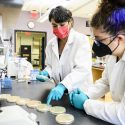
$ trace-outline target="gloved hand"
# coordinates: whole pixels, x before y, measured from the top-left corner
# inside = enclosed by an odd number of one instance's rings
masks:
[[[40,71],[39,73],[40,74],[36,76],[36,79],[39,81],[44,82],[48,79],[49,75],[47,71],[43,70],[44,71]]]
[[[53,100],[57,100],[57,101],[62,98],[63,95],[65,90],[66,90],[66,88],[63,84],[59,83],[58,84],[55,88],[52,89],[47,98],[47,104],[49,105],[52,99]]]
[[[86,100],[89,99],[87,95],[83,94],[85,93],[83,92],[79,89],[77,89],[75,90],[69,94],[70,103],[76,108],[81,109],[83,109],[83,106]]]

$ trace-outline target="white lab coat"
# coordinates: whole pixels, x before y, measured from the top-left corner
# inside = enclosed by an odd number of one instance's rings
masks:
[[[125,51],[124,54],[122,58],[116,63],[116,57],[114,56],[110,56],[107,62],[107,63],[106,67],[104,71],[101,79],[97,80],[95,86],[91,87],[86,94],[92,99],[87,100],[84,105],[84,110],[85,108],[86,113],[93,116],[109,122],[114,124],[121,125],[125,125]],[[93,99],[97,99],[100,97],[105,96],[103,95],[107,92],[110,91],[113,101],[114,102],[103,102],[95,100]]]
[[[76,88],[85,87],[88,83],[92,83],[92,75],[91,68],[92,64],[91,55],[91,49],[88,38],[83,34],[77,32],[72,29],[71,28],[69,35],[68,40],[64,48],[61,56],[59,60],[58,44],[57,39],[56,37],[50,41],[49,42],[46,48],[46,65],[47,67],[45,69],[54,80],[57,85],[60,82],[67,88],[69,92],[75,89]]]

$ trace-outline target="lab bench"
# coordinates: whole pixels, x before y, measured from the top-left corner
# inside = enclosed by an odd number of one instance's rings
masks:
[[[43,102],[47,102],[46,101],[47,96],[51,89],[52,87],[53,89],[54,85],[53,83],[49,83],[45,82],[45,83],[40,82],[36,82],[34,83],[28,84],[24,82],[21,83],[13,82],[12,89],[6,89],[2,90],[2,94],[9,94],[31,99],[40,100]],[[51,103],[54,107],[56,105],[60,106],[64,106],[66,108],[66,112],[71,114],[74,115],[75,119],[75,121],[70,125],[111,125],[111,124],[101,120],[88,115],[83,111],[78,110],[71,106],[69,102],[68,96],[66,93],[61,100],[57,102],[56,101],[52,101]],[[53,115],[49,112],[43,113],[36,111],[36,109],[32,109],[25,106],[20,106],[26,110],[26,111],[35,113],[37,116],[37,121],[41,122],[40,123],[40,125],[59,125],[55,120],[55,116]],[[9,103],[6,101],[2,101],[1,104],[1,106],[15,105],[15,103]]]

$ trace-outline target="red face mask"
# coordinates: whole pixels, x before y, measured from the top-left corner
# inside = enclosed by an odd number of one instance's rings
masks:
[[[62,39],[66,38],[69,34],[69,30],[68,25],[63,25],[65,26],[61,26],[57,28],[53,28],[53,32],[58,38]]]

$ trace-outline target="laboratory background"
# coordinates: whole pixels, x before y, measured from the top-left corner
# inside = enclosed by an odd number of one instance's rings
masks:
[[[51,19],[49,22],[49,16],[52,9],[58,6],[62,6],[68,10],[70,10],[72,14],[73,21],[72,28],[76,31],[71,31],[80,33],[79,38],[83,35],[83,42],[89,42],[84,46],[88,46],[88,53],[90,53],[87,58],[87,53],[80,57],[80,67],[83,63],[84,67],[90,66],[92,77],[91,83],[87,83],[86,87],[93,83],[94,86],[96,80],[100,79],[105,68],[108,56],[98,57],[92,50],[92,46],[94,42],[92,28],[90,24],[91,18],[98,8],[102,0],[0,0],[0,125],[57,125],[61,124],[82,125],[112,125],[108,121],[102,120],[86,114],[84,110],[79,110],[75,108],[70,104],[69,99],[70,101],[68,92],[72,92],[76,85],[70,88],[65,82],[73,81],[77,82],[77,73],[73,76],[69,76],[64,73],[64,75],[59,73],[59,81],[54,84],[56,78],[61,66],[63,67],[61,70],[66,70],[66,72],[70,72],[67,70],[75,70],[72,61],[66,59],[64,62],[68,64],[67,67],[63,66],[63,62],[58,68],[57,62],[51,59],[53,72],[50,76],[50,71],[46,66],[46,59],[48,59],[47,65],[49,65],[50,61],[47,57],[51,55],[49,58],[53,58],[52,52],[48,52],[51,50],[50,46],[47,47],[55,37],[53,29],[54,25],[58,24],[59,26],[59,23],[54,24]],[[57,88],[54,86],[58,83],[63,83],[63,79],[65,80],[64,83],[63,95],[57,97],[58,93],[54,93]],[[112,102],[111,94],[108,92],[102,97],[98,99],[98,101],[105,102]],[[89,61],[87,61],[90,55],[91,57],[92,64],[89,65]],[[84,76],[84,71],[91,73],[85,69],[87,68],[83,69],[83,78]],[[76,51],[72,56],[68,56],[75,58]],[[60,61],[64,57],[60,57]],[[77,46],[78,45],[74,45],[78,50]],[[61,84],[58,88],[63,86]],[[65,77],[66,75],[67,79],[64,78]],[[47,52],[49,53],[47,56]],[[47,104],[49,101],[49,105]],[[98,108],[98,112],[100,111]],[[54,41],[53,44],[54,47]]]

